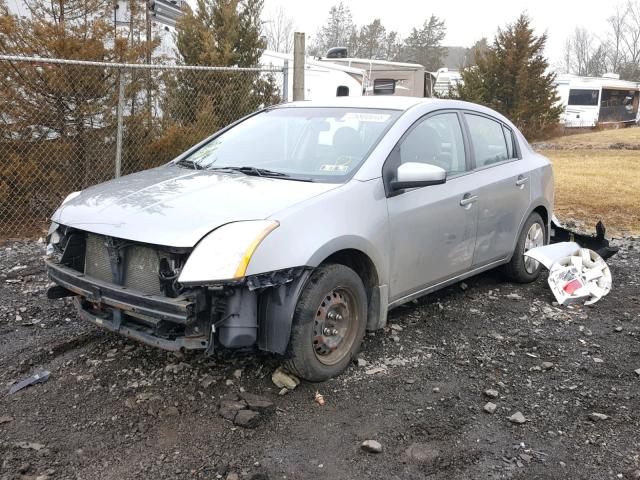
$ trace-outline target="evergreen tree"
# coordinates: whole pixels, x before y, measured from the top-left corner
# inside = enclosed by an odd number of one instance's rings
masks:
[[[435,71],[442,66],[442,62],[447,50],[442,45],[446,32],[445,22],[432,14],[429,19],[424,22],[421,28],[413,28],[410,35],[405,39],[403,47],[401,51],[401,59],[404,61],[411,61],[423,65],[427,71]]]
[[[514,24],[508,25],[506,29],[499,30],[492,44],[485,51],[477,50],[476,65],[461,71],[462,82],[453,93],[454,97],[473,102],[483,104],[498,111],[513,121],[529,139],[542,136],[557,125],[563,107],[557,105],[558,98],[554,84],[555,74],[548,72],[549,64],[544,55],[544,49],[547,38],[545,33],[536,37],[527,14],[522,14]]]
[[[336,47],[347,47],[350,57],[352,55],[357,37],[357,30],[352,18],[351,9],[341,1],[339,3],[331,7],[326,24],[319,29],[313,41],[309,50],[310,54],[316,56],[324,56],[329,48]]]
[[[217,130],[265,105],[276,103],[279,99],[276,93],[274,78],[255,72],[222,72],[182,71],[177,74],[165,73],[165,82],[170,92],[164,110],[168,112],[165,134],[152,148],[162,155],[177,154]],[[260,17],[263,5],[263,0],[198,0],[195,12],[187,7],[184,16],[177,22],[177,53],[179,63],[187,65],[240,67],[259,67],[261,56],[267,45],[261,34],[262,26]]]
[[[386,59],[386,54],[385,50],[386,46],[386,38],[387,36],[385,27],[382,25],[380,19],[375,19],[371,24],[361,27],[356,38],[356,50],[350,54],[353,55],[351,56],[374,59]]]
[[[65,192],[62,180],[71,176],[79,189],[112,176],[118,71],[114,69],[71,65],[0,62],[0,139],[2,150],[14,152],[0,163],[0,178],[25,195],[23,207],[47,215]],[[113,23],[113,3],[108,0],[23,0],[22,5],[27,14],[22,17],[12,14],[4,1],[0,5],[0,54],[108,62],[119,61],[134,62],[146,57],[146,49],[152,47],[137,38],[131,39],[117,35]],[[35,172],[41,172],[48,185],[49,198],[31,199]],[[126,92],[131,99],[137,87],[132,84]]]

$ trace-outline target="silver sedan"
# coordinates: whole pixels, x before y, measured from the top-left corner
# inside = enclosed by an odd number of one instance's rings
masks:
[[[522,253],[548,241],[554,191],[550,161],[534,152],[517,128],[498,112],[473,104],[448,100],[387,97],[346,98],[323,102],[298,102],[259,111],[220,131],[164,166],[120,178],[69,195],[53,216],[49,237],[47,270],[55,285],[47,291],[50,298],[73,296],[81,318],[139,341],[169,350],[201,349],[209,354],[220,348],[254,348],[283,355],[288,369],[307,380],[318,381],[340,374],[356,355],[366,331],[384,327],[389,309],[499,265],[511,281],[530,282],[537,278],[541,267]]]

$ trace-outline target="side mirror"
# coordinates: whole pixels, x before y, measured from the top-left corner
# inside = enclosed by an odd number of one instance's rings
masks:
[[[447,172],[442,168],[434,165],[415,162],[408,162],[398,166],[396,178],[390,182],[391,190],[400,190],[408,188],[413,188],[441,184],[446,182]]]

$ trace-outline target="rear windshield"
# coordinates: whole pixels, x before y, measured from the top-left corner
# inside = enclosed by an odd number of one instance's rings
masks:
[[[181,165],[193,164],[194,168],[204,169],[250,167],[285,174],[288,178],[335,182],[343,181],[355,172],[392,123],[397,119],[401,112],[394,110],[342,108],[286,107],[277,108],[254,115],[213,139],[187,157],[180,160]]]

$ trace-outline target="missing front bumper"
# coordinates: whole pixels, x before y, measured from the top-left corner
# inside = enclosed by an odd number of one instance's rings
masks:
[[[51,280],[58,285],[52,287],[52,296],[61,297],[60,288],[66,289],[72,295],[77,295],[75,301],[80,317],[98,326],[155,347],[171,351],[186,349],[207,349],[210,344],[209,332],[198,318],[198,314],[203,308],[198,303],[197,294],[193,297],[182,296],[175,298],[147,294],[87,277],[82,273],[65,266],[46,260],[46,270]],[[200,303],[204,303],[204,299],[200,299]]]

